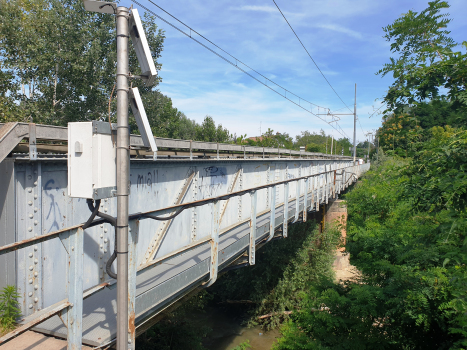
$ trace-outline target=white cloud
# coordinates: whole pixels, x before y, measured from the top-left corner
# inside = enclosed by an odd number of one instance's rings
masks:
[[[363,39],[363,35],[362,34],[358,32],[342,26],[334,24],[318,24],[320,25],[316,25],[316,27],[342,33],[346,34],[354,38],[361,40]]]
[[[246,5],[238,8],[233,8],[235,9],[247,11],[255,11],[273,13],[278,13],[278,12],[277,8],[270,6],[260,6],[250,5]]]

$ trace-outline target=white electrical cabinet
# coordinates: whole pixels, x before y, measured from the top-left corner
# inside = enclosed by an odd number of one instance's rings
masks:
[[[116,146],[113,142],[116,138],[116,127],[113,123],[112,128],[108,122],[91,121],[93,122],[78,122],[68,123],[68,195],[71,197],[92,199],[96,200],[115,196],[116,192]]]

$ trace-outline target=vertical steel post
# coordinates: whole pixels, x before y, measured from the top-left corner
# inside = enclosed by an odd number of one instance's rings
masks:
[[[275,225],[275,217],[276,197],[276,186],[273,186],[272,189],[271,203],[270,208],[271,206],[270,217],[270,230],[268,240],[268,242],[272,239],[274,235]]]
[[[116,15],[117,19],[117,80],[116,84],[117,88],[117,152],[116,156],[117,168],[117,225],[116,229],[117,237],[117,344],[117,350],[127,350],[128,346],[128,236],[129,192],[129,163],[130,159],[129,138],[128,109],[129,102],[128,97],[129,51],[128,50],[129,28],[129,8],[118,6]]]
[[[301,180],[297,180],[296,185],[296,208],[295,213],[294,222],[297,222],[299,217],[299,208],[300,194]]]
[[[333,197],[335,200],[336,194],[336,179],[337,173],[336,175],[336,170],[332,171],[334,172],[333,187]]]
[[[309,178],[306,178],[305,183],[304,201],[303,216],[303,222],[306,222],[307,220],[307,211],[308,203],[307,205],[308,199],[309,182]]]
[[[321,175],[316,175],[316,211],[319,212],[320,202],[320,181]],[[320,168],[319,163],[318,161],[317,169],[317,173],[321,172],[320,171]]]
[[[355,82],[355,91],[354,110],[354,124],[353,143],[353,162],[355,165],[356,157],[356,131],[357,109],[356,105],[357,91],[357,85]]]
[[[139,220],[132,220],[129,224],[129,240],[128,245],[129,257],[128,280],[128,298],[129,302],[128,309],[128,350],[135,350],[135,342],[136,336],[135,329],[135,311],[136,289],[137,265],[137,242],[139,230]]]
[[[314,176],[310,178],[311,182],[311,201],[310,210],[314,208],[315,198],[314,190],[315,188],[315,181],[316,176]],[[311,175],[313,175],[315,171],[314,172],[314,168],[316,167],[312,166],[311,173]]]
[[[329,195],[328,190],[329,174],[327,165],[325,163],[325,169],[324,184],[324,188],[325,204],[328,204],[328,199]]]
[[[255,249],[256,239],[256,228],[257,200],[257,191],[253,191],[253,193],[251,193],[251,207],[250,228],[250,235],[249,256],[249,264],[254,266],[255,262],[255,255],[256,247]]]
[[[289,203],[288,199],[289,187],[289,182],[288,182],[284,184],[284,210],[283,229],[283,236],[284,238],[287,237],[288,231],[288,211]]]
[[[82,348],[82,323],[83,301],[83,265],[84,261],[83,252],[83,243],[84,235],[82,227],[69,232],[68,243],[68,286],[67,284],[68,302],[72,304],[67,308],[67,334],[68,350],[77,350]]]
[[[220,216],[220,201],[215,201],[212,205],[212,218],[211,239],[210,244],[211,242],[211,257],[210,276],[210,280],[206,286],[208,287],[215,283],[217,279],[218,273],[218,254],[219,238]]]
[[[192,140],[190,140],[190,160],[193,160],[192,144]]]

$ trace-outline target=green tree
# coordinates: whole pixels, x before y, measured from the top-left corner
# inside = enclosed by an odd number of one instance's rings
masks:
[[[33,121],[37,123],[66,126],[68,122],[92,120],[106,120],[109,116],[109,100],[114,89],[116,67],[115,20],[114,16],[85,11],[82,0],[0,0],[0,122],[15,121]],[[132,85],[139,88],[148,118],[154,135],[161,137],[226,142],[229,138],[229,132],[221,126],[216,127],[212,118],[206,120],[202,127],[198,128],[196,122],[174,107],[171,99],[156,89],[162,78],[158,77],[154,86],[147,87],[142,80],[133,80]],[[163,66],[159,63],[165,38],[164,32],[156,27],[155,17],[145,14],[143,23],[153,59],[158,70]],[[130,70],[134,75],[140,75],[140,68],[133,46],[130,44],[129,58]],[[116,103],[113,98],[110,108],[110,117],[115,122]],[[136,122],[130,112],[130,125],[132,133],[138,133]]]
[[[427,99],[435,99],[444,97],[444,91],[448,91],[446,95],[453,103],[453,108],[461,108],[465,110],[467,106],[467,97],[465,79],[467,72],[467,53],[452,51],[458,44],[449,36],[450,31],[446,29],[451,20],[448,14],[441,12],[450,7],[446,1],[436,0],[428,3],[428,7],[419,13],[410,11],[400,17],[392,24],[384,28],[386,41],[391,42],[391,53],[399,55],[395,58],[390,57],[390,63],[385,64],[383,68],[377,74],[384,76],[391,72],[395,80],[384,98],[384,102],[388,104],[388,109],[400,113],[404,111],[405,106],[412,106]],[[463,42],[464,48],[467,48],[467,43]]]
[[[305,150],[308,152],[317,152],[321,153],[323,152],[323,148],[322,145],[319,145],[315,143],[310,143],[306,145]]]
[[[196,126],[196,139],[200,141],[214,142],[218,142],[220,143],[230,141],[231,137],[232,138],[228,130],[222,127],[220,123],[216,128],[216,124],[211,116],[206,116],[202,124]]]
[[[275,134],[273,130],[269,128],[264,134],[263,132],[261,139],[258,138],[255,142],[248,143],[252,145],[257,145],[261,147],[283,148],[292,149],[294,145],[292,137],[287,133],[282,133],[276,132]]]
[[[1,80],[2,110],[9,111],[2,115],[2,121],[31,119],[36,122],[57,125],[66,125],[69,121],[105,119],[108,114],[108,101],[114,85],[116,64],[115,27],[115,17],[86,11],[81,0],[35,0],[27,1],[0,0],[0,59],[2,71]],[[159,70],[162,66],[156,61],[160,56],[165,36],[154,23],[154,18],[146,15],[144,23],[152,55]],[[134,50],[130,48],[130,71],[137,75],[140,71]],[[154,88],[144,87],[141,82],[134,81],[143,96]]]

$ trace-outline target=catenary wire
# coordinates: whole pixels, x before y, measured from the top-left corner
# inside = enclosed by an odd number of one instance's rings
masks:
[[[328,80],[317,64],[308,51],[296,33],[279,7],[275,1],[276,0],[272,0],[281,14],[300,43],[308,55],[319,71],[328,84],[337,96],[350,112],[352,110],[348,107]]]
[[[384,106],[386,106],[384,104],[380,106],[377,110],[372,113],[369,117],[370,118]]]
[[[360,122],[359,116],[357,116],[357,119],[358,121],[363,134],[365,134],[365,133]]]
[[[172,17],[187,27],[192,32],[196,33],[201,37],[230,56],[235,59],[235,63],[229,60],[229,59],[215,51],[203,43],[196,39],[190,34],[184,31],[168,21],[137,1],[132,1],[136,4],[178,31],[191,39],[231,65],[266,87],[280,96],[321,120],[327,123],[325,120],[303,106],[300,101],[302,101],[320,108],[325,108],[312,103],[291,92],[263,75],[242,62],[200,34],[169,13],[153,2],[148,0],[153,4]],[[283,95],[278,91],[266,84],[238,65],[238,62],[242,64],[246,67],[282,89],[290,94],[299,98],[299,103],[292,100],[285,95]],[[330,126],[344,137],[349,138],[349,137],[339,125],[339,129],[333,126]]]
[[[287,89],[268,78],[248,65],[220,47],[216,44],[198,32],[176,17],[171,14],[151,0],[147,0],[152,4],[183,25],[188,28],[191,32],[195,33],[214,46],[232,58],[236,60],[236,62],[240,63],[263,78],[287,92],[304,101],[314,106],[322,108],[326,108],[327,107],[320,106],[314,103],[308,101],[304,99]]]

